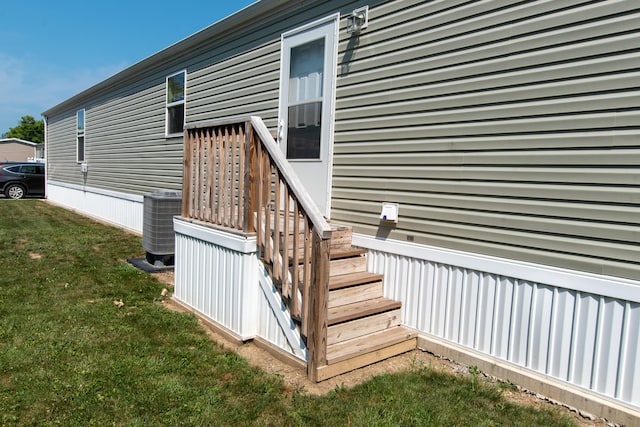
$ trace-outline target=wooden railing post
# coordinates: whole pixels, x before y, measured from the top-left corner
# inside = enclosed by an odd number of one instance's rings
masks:
[[[193,191],[191,179],[192,150],[191,132],[189,130],[185,130],[184,134],[183,173],[183,183],[182,206],[182,217],[191,217],[190,206],[190,202]]]
[[[258,193],[259,189],[258,180],[260,180],[258,158],[258,150],[256,138],[250,121],[245,122],[245,158],[246,160],[244,174],[244,217],[243,230],[249,233],[257,231],[253,219],[254,214],[258,212],[258,206],[259,200]]]
[[[318,368],[327,365],[327,341],[329,284],[330,240],[321,238],[314,231],[312,239],[312,262],[310,294],[309,333],[307,341],[308,355],[307,373],[309,378],[314,382],[318,382]]]

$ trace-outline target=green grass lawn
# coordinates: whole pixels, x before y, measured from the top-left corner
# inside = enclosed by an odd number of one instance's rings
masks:
[[[351,389],[339,388],[322,397],[308,395],[303,391],[287,390],[281,378],[249,366],[246,361],[212,342],[193,316],[166,310],[158,303],[163,284],[123,262],[125,258],[142,255],[141,238],[101,224],[37,200],[16,201],[0,200],[0,425],[68,426],[249,425],[387,426],[442,425],[572,425],[572,420],[553,413],[507,403],[498,387],[420,367],[398,374],[381,376]],[[124,302],[121,308],[114,301]]]

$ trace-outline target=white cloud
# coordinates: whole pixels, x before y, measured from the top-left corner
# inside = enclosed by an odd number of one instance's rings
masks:
[[[87,68],[77,68],[74,63],[65,68],[59,65],[43,64],[32,58],[18,58],[0,53],[0,134],[5,132],[11,127],[15,126],[23,115],[31,115],[38,118],[43,111],[86,89],[125,68],[129,64],[123,63],[104,66],[93,69]]]

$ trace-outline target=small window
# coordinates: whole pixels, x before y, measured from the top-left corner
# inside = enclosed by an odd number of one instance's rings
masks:
[[[85,110],[83,109],[77,111],[77,151],[77,162],[85,162]]]
[[[166,104],[166,134],[171,135],[182,134],[184,129],[185,115],[185,94],[186,72],[184,71],[167,77]]]

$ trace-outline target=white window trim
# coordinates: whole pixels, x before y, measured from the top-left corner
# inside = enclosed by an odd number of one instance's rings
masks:
[[[76,111],[76,162],[81,163],[85,162],[86,158],[86,109],[83,108]],[[78,141],[81,136],[83,138],[82,153],[82,160],[80,157],[79,146]],[[80,130],[79,125],[78,117],[80,112],[82,112],[82,117],[83,121],[82,126],[82,130]]]
[[[186,109],[187,87],[187,70],[185,69],[167,76],[165,80],[165,136],[169,138],[174,137],[179,137],[183,136],[183,132],[175,133],[169,133],[169,116],[168,112],[170,107],[172,107],[180,105],[184,105],[183,126],[186,125]],[[184,95],[183,100],[170,103],[167,102],[168,96],[169,85],[168,83],[170,78],[180,74],[184,74]]]

